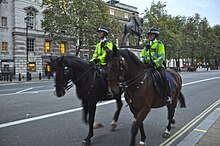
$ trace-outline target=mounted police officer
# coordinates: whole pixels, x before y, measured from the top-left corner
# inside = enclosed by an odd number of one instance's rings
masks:
[[[159,31],[157,28],[151,27],[153,28],[150,28],[147,34],[148,34],[149,43],[146,45],[145,46],[140,55],[140,59],[144,64],[145,62],[148,67],[156,68],[158,70],[162,77],[163,82],[164,92],[167,104],[171,104],[170,91],[168,80],[167,81],[165,70],[165,63],[164,65],[165,59],[165,51],[164,44],[159,40],[158,39],[159,35]]]
[[[108,49],[112,50],[113,48],[113,43],[106,38],[109,33],[110,32],[106,29],[108,28],[102,27],[101,27],[98,29],[100,42],[96,45],[95,51],[91,60],[89,61],[94,63],[97,64],[102,65],[102,66],[106,64],[105,60],[106,54],[106,49]]]
[[[90,62],[97,64],[103,67],[99,68],[103,72],[105,72],[105,68],[106,62],[105,60],[106,56],[106,49],[107,49],[113,50],[113,47],[115,47],[115,45],[113,45],[113,43],[106,38],[109,33],[109,32],[106,27],[102,27],[98,28],[99,37],[100,41],[96,46],[95,51],[92,58],[91,58]],[[113,95],[114,94],[110,91],[108,91],[107,95],[108,97],[112,97]],[[107,73],[103,73],[105,74]]]

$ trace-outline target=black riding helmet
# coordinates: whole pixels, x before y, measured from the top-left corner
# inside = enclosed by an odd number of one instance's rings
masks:
[[[159,30],[157,28],[153,27],[151,27],[148,32],[149,33],[147,33],[149,37],[150,32],[152,34],[156,34],[156,37],[159,37]]]
[[[105,27],[101,27],[99,28],[98,28],[97,32],[104,32],[107,36],[109,32],[107,28]]]

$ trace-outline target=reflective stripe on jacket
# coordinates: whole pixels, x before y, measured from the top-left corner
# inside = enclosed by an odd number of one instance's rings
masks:
[[[158,40],[154,42],[151,46],[149,50],[148,49],[147,51],[145,46],[140,55],[142,63],[143,62],[149,62],[153,61],[155,64],[157,68],[161,67],[165,68],[163,64],[163,63],[165,60],[165,51],[164,44],[160,41]],[[150,56],[151,53],[151,58]]]
[[[109,41],[104,41],[106,42],[100,42],[96,45],[95,51],[91,60],[89,61],[91,62],[95,59],[97,58],[101,60],[98,62],[98,64],[103,65],[105,65],[106,64],[105,60],[106,54],[105,47],[106,47],[111,50],[113,49],[113,43]],[[103,43],[105,44],[103,45],[102,43]],[[102,45],[103,47],[100,46]]]

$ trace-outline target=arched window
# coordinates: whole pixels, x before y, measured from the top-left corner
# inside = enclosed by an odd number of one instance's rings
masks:
[[[25,20],[26,22],[24,23],[27,23],[27,27],[30,29],[34,29],[35,27],[36,21],[35,23],[36,19],[36,15],[39,11],[34,7],[32,6],[28,6],[30,7],[25,7],[24,10],[26,10],[26,16]]]

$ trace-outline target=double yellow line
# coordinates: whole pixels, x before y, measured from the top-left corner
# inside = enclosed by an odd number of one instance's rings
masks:
[[[205,116],[219,104],[220,104],[220,99],[218,100],[211,105],[205,110],[200,114],[192,120],[186,125],[183,127],[168,139],[164,141],[164,142],[159,145],[160,146],[168,146],[170,145],[180,137],[193,126],[200,120]]]

